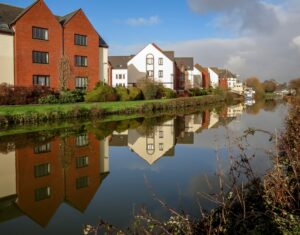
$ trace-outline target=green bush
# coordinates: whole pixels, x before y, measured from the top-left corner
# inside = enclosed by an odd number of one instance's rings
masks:
[[[129,90],[127,88],[123,87],[117,87],[115,88],[116,92],[117,96],[118,96],[118,100],[123,101],[129,101],[130,99]]]
[[[39,100],[39,104],[57,104],[72,103],[83,102],[84,100],[84,92],[80,90],[74,90],[72,91],[62,91],[58,96],[56,95],[49,95],[45,97],[40,98]]]
[[[132,101],[137,100],[143,100],[143,96],[142,92],[139,88],[135,87],[132,87],[128,88],[130,100]]]
[[[176,94],[173,90],[169,88],[165,88],[165,87],[161,85],[158,93],[157,98],[162,98],[169,99],[176,98]]]
[[[88,92],[85,96],[85,101],[88,102],[99,102],[112,101],[116,101],[118,97],[117,96],[115,89],[105,84],[97,86],[96,86],[93,91]]]
[[[60,94],[59,99],[59,103],[63,104],[64,103],[72,103],[83,102],[84,100],[84,92],[80,90],[76,89],[77,90],[69,91],[62,91]]]
[[[188,90],[188,91],[189,96],[201,96],[208,95],[208,91],[204,89],[198,88],[192,88]]]
[[[38,100],[39,104],[58,104],[59,102],[59,98],[55,95],[49,95],[45,97],[43,97]]]
[[[155,82],[151,80],[146,78],[147,79],[141,79],[137,81],[137,87],[142,90],[143,95],[145,100],[149,100],[156,99],[161,86],[159,85]]]

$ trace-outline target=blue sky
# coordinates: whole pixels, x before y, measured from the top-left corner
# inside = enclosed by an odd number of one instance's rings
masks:
[[[52,0],[44,0],[54,14],[63,15],[78,9],[82,8],[96,29],[100,33],[110,46],[109,55],[119,55],[134,54],[147,44],[155,41],[163,50],[175,50],[176,56],[189,56],[194,57],[194,62],[207,66],[217,66],[229,69],[245,78],[251,76],[257,76],[263,80],[273,78],[283,82],[300,76],[299,62],[300,58],[300,0],[294,0],[155,0],[85,0],[68,0],[64,1]],[[31,4],[35,0],[0,0],[3,3],[25,7]]]
[[[131,1],[117,0],[101,1],[97,0],[81,1],[77,0],[67,1],[56,1],[46,0],[46,2],[54,14],[63,15],[76,9],[81,8],[83,9],[99,33],[107,40],[109,44],[141,44],[155,41],[158,42],[167,42],[187,40],[195,38],[205,38],[225,36],[224,32],[217,31],[210,25],[213,18],[213,14],[199,15],[191,10],[186,0],[167,1],[157,0],[129,0]],[[130,25],[127,21],[130,19],[135,19],[142,18],[148,21],[150,17],[157,17],[159,21],[152,24]],[[1,2],[13,5],[25,7],[32,3],[32,0],[10,0]]]

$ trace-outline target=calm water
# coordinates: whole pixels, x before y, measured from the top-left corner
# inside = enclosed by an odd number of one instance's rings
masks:
[[[136,119],[129,121],[100,123],[96,122],[53,131],[10,136],[0,138],[0,234],[82,234],[82,224],[95,224],[101,218],[119,226],[126,227],[132,220],[132,215],[144,204],[153,215],[166,216],[166,211],[150,196],[154,192],[171,206],[179,210],[181,209],[193,215],[199,215],[199,203],[204,207],[209,208],[214,206],[199,196],[198,192],[212,193],[217,191],[216,168],[221,165],[225,173],[229,170],[228,149],[235,149],[235,138],[241,136],[245,129],[252,127],[274,132],[281,129],[287,110],[286,106],[272,102],[256,104],[250,107],[242,104],[173,117],[169,116]],[[271,166],[266,152],[272,145],[264,134],[257,134],[249,138],[250,150],[256,153],[256,157],[252,162],[253,167],[260,175]]]

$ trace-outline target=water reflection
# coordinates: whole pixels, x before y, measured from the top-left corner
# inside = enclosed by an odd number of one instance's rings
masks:
[[[199,148],[190,152],[195,155],[202,151],[211,148],[212,143],[210,134],[212,129],[216,130],[225,125],[229,125],[234,120],[240,120],[243,113],[256,114],[261,110],[274,111],[276,106],[274,102],[258,102],[252,106],[241,104],[226,106],[216,109],[210,109],[179,116],[162,116],[136,119],[117,122],[97,122],[56,131],[4,137],[0,138],[0,221],[3,225],[5,221],[13,220],[24,215],[43,227],[47,226],[63,203],[81,213],[85,213],[104,180],[110,172],[110,158],[115,156],[109,156],[111,147],[120,149],[127,156],[132,157],[120,147],[126,148],[134,156],[133,161],[139,158],[143,159],[149,167],[159,164],[162,158],[184,155],[181,148],[176,148],[175,145],[192,146]],[[195,182],[191,185],[197,185],[205,178],[194,175],[190,175],[186,172],[192,171],[190,167],[181,177],[189,177],[186,184],[194,194],[199,187],[189,186],[189,182]],[[182,168],[174,163],[173,169]],[[126,164],[127,158],[120,164]],[[156,172],[158,176],[163,173]],[[98,198],[97,203],[101,204]]]
[[[221,111],[217,112],[213,110],[206,110],[200,113],[187,115],[162,122],[161,124],[156,125],[149,130],[143,125],[135,129],[131,129],[120,132],[114,131],[110,137],[110,146],[118,147],[126,146],[149,164],[152,165],[162,157],[171,157],[175,155],[175,144],[194,144],[194,135],[205,129],[217,128],[225,123],[228,123],[241,116],[245,108],[244,104],[236,104],[236,105],[223,107]]]
[[[50,140],[43,136],[39,136],[36,144],[33,143],[28,146],[21,147],[8,153],[0,154],[0,169],[1,175],[0,179],[1,221],[25,214],[41,226],[45,227],[63,202],[80,211],[84,212],[106,176],[109,172],[108,143],[107,139],[99,141],[91,134],[84,133],[76,136],[56,136]]]

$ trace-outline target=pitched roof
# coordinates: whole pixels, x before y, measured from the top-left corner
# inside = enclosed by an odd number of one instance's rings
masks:
[[[170,60],[174,61],[174,56],[175,52],[173,51],[163,51],[163,52]]]
[[[220,78],[236,78],[236,75],[231,72],[230,71],[226,69],[222,69],[214,67],[211,68],[211,69],[218,74]]]
[[[56,17],[61,24],[64,25],[67,23],[68,23],[68,22],[77,12],[81,10],[82,9],[77,9],[79,10],[76,10],[64,16],[58,16]]]
[[[162,53],[171,60],[174,61],[174,51],[164,51],[154,43],[151,43],[154,47]]]
[[[108,60],[112,66],[113,69],[127,69],[127,65],[129,60],[134,57],[132,56],[110,56],[109,55]]]
[[[39,1],[35,1],[34,3],[26,8],[22,8],[9,5],[0,3],[0,32],[9,33],[14,33],[14,32],[10,26],[14,23],[28,11],[31,7],[35,5]],[[82,9],[79,9],[63,16],[55,16],[59,23],[63,26],[78,12]],[[98,33],[99,37],[99,47],[109,48],[108,47],[108,45],[100,35]]]
[[[102,37],[98,34],[99,38],[99,47],[108,48],[109,46],[108,45]]]
[[[175,62],[177,65],[178,66],[183,66],[181,65],[186,66],[184,67],[188,70],[193,70],[194,68],[194,61],[193,57],[175,57]]]
[[[193,67],[195,67],[202,72],[207,72],[207,68],[204,67],[199,64],[195,64],[195,66]]]
[[[13,32],[11,28],[9,27],[12,22],[25,10],[22,8],[16,7],[0,3],[0,31],[8,32],[12,33]]]

